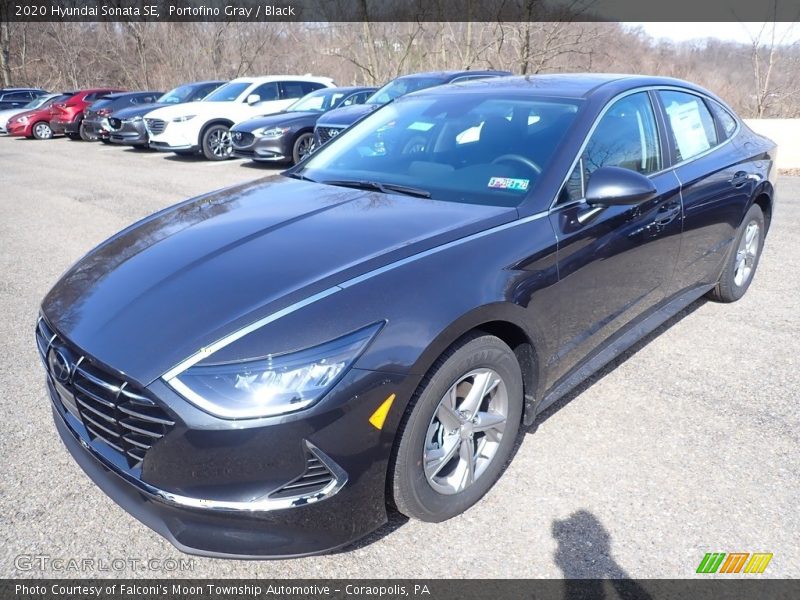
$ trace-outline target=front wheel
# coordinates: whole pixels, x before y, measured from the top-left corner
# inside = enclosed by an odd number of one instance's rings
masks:
[[[460,514],[477,502],[497,481],[511,455],[520,427],[523,404],[523,389],[521,369],[513,351],[495,336],[475,334],[450,348],[436,363],[421,385],[421,390],[412,400],[400,426],[390,474],[394,503],[401,513],[424,521],[440,522]]]
[[[314,140],[313,133],[307,132],[298,136],[293,146],[293,163],[296,164],[314,151]]]
[[[754,204],[748,211],[743,220],[733,244],[730,255],[724,266],[717,286],[707,294],[711,299],[721,302],[733,302],[740,299],[745,294],[751,283],[758,265],[763,246],[765,234],[765,223],[763,213],[760,207]]]
[[[230,131],[228,126],[219,124],[210,127],[203,133],[201,145],[202,151],[206,159],[216,161],[226,160],[232,157],[232,144]]]
[[[38,140],[50,139],[54,136],[51,128],[48,123],[44,121],[41,121],[34,124],[32,131],[33,137]]]

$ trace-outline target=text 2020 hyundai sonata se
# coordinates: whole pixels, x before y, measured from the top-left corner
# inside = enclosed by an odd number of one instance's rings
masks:
[[[492,487],[512,452],[516,436],[543,408],[676,312],[704,294],[725,302],[741,298],[753,279],[773,211],[775,146],[748,129],[718,97],[693,85],[672,79],[591,75],[552,75],[450,85],[410,95],[382,108],[279,177],[218,191],[156,213],[101,244],[66,272],[43,301],[37,333],[57,428],[73,456],[96,483],[132,514],[188,552],[216,555],[281,556],[319,552],[348,544],[386,522],[388,505],[424,521],[443,521],[469,508]]]

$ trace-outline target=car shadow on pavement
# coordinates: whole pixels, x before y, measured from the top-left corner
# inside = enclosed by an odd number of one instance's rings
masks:
[[[641,585],[630,578],[628,574],[614,559],[611,552],[611,536],[596,516],[587,510],[579,510],[563,520],[555,520],[552,525],[551,532],[558,545],[554,554],[554,561],[564,575],[564,600],[593,599],[606,599],[606,590],[612,588],[616,594],[610,594],[611,598],[646,600],[652,598]]]
[[[543,423],[550,418],[571,401],[579,396],[597,382],[612,372],[655,339],[708,302],[704,296],[697,300],[666,321],[652,332],[637,342],[613,360],[597,371],[535,417],[534,423],[527,429],[527,433],[532,434]]]

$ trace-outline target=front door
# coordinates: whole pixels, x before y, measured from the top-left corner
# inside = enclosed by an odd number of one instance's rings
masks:
[[[679,181],[671,170],[664,171],[664,150],[649,92],[639,92],[616,100],[603,115],[592,133],[576,166],[549,217],[558,239],[559,337],[559,350],[553,360],[550,384],[554,383],[622,327],[654,306],[663,298],[677,261],[683,219]],[[637,205],[591,207],[583,199],[583,193],[593,172],[604,165],[630,169],[650,177],[657,190],[657,197]]]

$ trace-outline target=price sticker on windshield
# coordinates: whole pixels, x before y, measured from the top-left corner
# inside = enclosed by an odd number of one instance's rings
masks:
[[[529,179],[522,179],[498,177],[491,177],[488,184],[488,187],[494,189],[503,189],[517,191],[527,191],[529,186]]]

